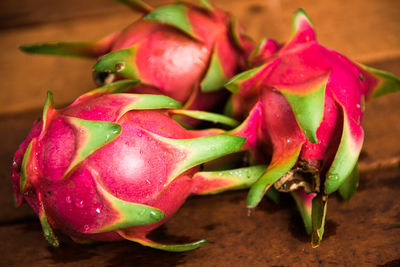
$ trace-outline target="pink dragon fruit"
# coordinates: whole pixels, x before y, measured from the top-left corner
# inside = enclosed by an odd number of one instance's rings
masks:
[[[52,94],[48,93],[42,119],[35,123],[28,137],[20,146],[14,157],[12,180],[17,207],[25,201],[31,206],[40,219],[46,239],[54,246],[59,246],[52,229],[56,229],[69,235],[74,241],[81,242],[91,240],[102,241],[131,240],[150,247],[171,251],[183,251],[193,249],[205,243],[206,240],[185,244],[165,245],[149,240],[145,235],[162,224],[176,212],[190,194],[200,194],[215,193],[230,189],[248,187],[254,180],[247,177],[256,177],[263,168],[259,166],[224,172],[199,172],[199,165],[225,155],[238,151],[244,143],[244,138],[225,134],[223,130],[213,129],[190,131],[183,128],[170,117],[175,114],[199,117],[230,124],[234,121],[221,115],[192,111],[179,110],[180,104],[167,96],[123,93],[137,83],[129,80],[116,82],[81,96],[68,107],[57,110],[53,108]]]
[[[239,133],[243,136],[247,135],[255,140],[252,151],[256,161],[266,161],[265,155],[272,155],[267,170],[250,189],[247,202],[248,208],[255,208],[269,189],[274,188],[284,192],[292,192],[301,213],[308,233],[312,235],[312,246],[318,246],[323,235],[328,195],[338,190],[345,199],[349,199],[356,189],[358,182],[357,162],[363,142],[364,134],[361,124],[365,100],[400,90],[400,80],[392,74],[354,63],[338,53],[324,47],[317,43],[313,26],[304,11],[300,9],[295,15],[291,40],[282,47],[272,40],[264,41],[252,57],[258,66],[234,77],[226,86],[234,95],[229,108],[236,117],[245,116],[250,112],[249,122],[259,125],[259,129],[252,133]]]
[[[211,110],[225,95],[223,91],[218,92],[226,82],[245,67],[247,56],[252,48],[252,43],[241,34],[241,29],[235,19],[211,5],[206,1],[201,1],[202,6],[185,3],[163,6],[153,9],[141,1],[119,1],[130,5],[136,9],[147,13],[144,17],[120,32],[112,34],[98,41],[84,43],[62,42],[41,43],[21,46],[22,50],[29,53],[54,54],[71,56],[100,58],[93,68],[98,77],[103,83],[104,75],[116,74],[118,79],[125,78],[139,80],[142,85],[135,88],[131,93],[140,93],[163,94],[183,103],[186,109],[205,110]]]

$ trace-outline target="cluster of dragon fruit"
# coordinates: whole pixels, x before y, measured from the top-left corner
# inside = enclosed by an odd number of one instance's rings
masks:
[[[263,39],[257,46],[245,35],[241,26],[233,17],[204,0],[197,5],[183,2],[154,8],[141,1],[120,1],[144,13],[143,17],[121,31],[92,42],[61,42],[39,43],[21,46],[23,52],[92,58],[97,60],[93,68],[97,89],[85,93],[64,109],[54,109],[53,94],[48,91],[41,119],[36,121],[26,139],[18,148],[13,160],[12,183],[17,207],[26,201],[39,217],[45,237],[54,247],[60,244],[54,232],[64,233],[77,242],[130,240],[153,248],[170,251],[188,251],[207,243],[207,239],[185,244],[162,244],[149,239],[146,235],[169,220],[191,194],[204,195],[249,188],[246,208],[255,209],[265,195],[274,199],[279,193],[290,193],[300,213],[313,247],[318,247],[323,236],[329,195],[337,191],[346,201],[355,193],[358,183],[357,161],[362,147],[364,135],[361,124],[366,100],[400,90],[400,80],[392,74],[356,63],[317,42],[313,24],[301,8],[295,13],[291,38],[286,43],[279,43],[271,39]]]

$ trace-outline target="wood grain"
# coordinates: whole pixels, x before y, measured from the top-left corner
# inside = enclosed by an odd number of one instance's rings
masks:
[[[68,103],[84,92],[93,88],[90,71],[94,61],[88,60],[26,55],[18,50],[19,46],[26,43],[60,40],[94,40],[112,32],[120,30],[138,18],[139,14],[132,12],[124,7],[115,12],[110,11],[100,16],[87,16],[66,20],[59,20],[49,23],[33,24],[22,27],[0,30],[0,49],[5,52],[0,54],[0,72],[3,77],[0,81],[0,114],[7,114],[33,108],[40,108],[43,104],[45,93],[48,89],[54,92],[56,103]],[[299,7],[303,7],[314,21],[319,39],[321,43],[344,54],[353,59],[365,63],[371,63],[400,58],[400,23],[397,12],[400,8],[400,1],[386,0],[379,1],[369,0],[358,0],[345,2],[339,1],[321,1],[317,4],[310,0],[263,1],[257,0],[241,1],[237,0],[231,1],[222,0],[214,2],[219,6],[226,9],[237,17],[241,23],[245,25],[250,36],[257,40],[263,37],[271,37],[283,42],[289,38],[291,29],[291,18],[294,11]],[[85,7],[90,1],[95,6],[100,4],[99,0],[85,1]],[[35,9],[42,9],[40,5]]]
[[[165,242],[190,241],[207,237],[213,242],[195,251],[175,254],[157,251],[128,242],[103,243],[92,246],[84,246],[75,244],[61,234],[62,245],[60,249],[53,249],[46,243],[35,215],[27,205],[17,209],[13,208],[10,177],[12,157],[19,144],[26,136],[34,120],[40,116],[46,90],[53,90],[57,106],[66,105],[82,93],[94,87],[91,77],[91,68],[95,61],[87,60],[26,55],[17,50],[21,44],[41,41],[64,40],[92,40],[123,28],[140,16],[109,0],[80,1],[76,0],[19,0],[2,0],[0,4],[0,103],[0,227],[1,250],[0,266],[227,266],[400,266],[400,171],[394,171],[362,176],[359,189],[352,200],[346,203],[333,196],[329,200],[326,234],[319,249],[312,249],[301,225],[301,220],[290,199],[284,197],[279,205],[272,204],[265,199],[252,217],[247,217],[245,207],[246,192],[242,191],[207,197],[192,197],[168,223],[153,234],[154,239]],[[400,1],[394,0],[315,1],[311,0],[247,0],[218,0],[216,5],[227,10],[236,16],[255,40],[267,36],[283,42],[290,36],[292,13],[301,6],[307,11],[314,22],[321,43],[343,53],[353,59],[400,75],[400,21],[398,15]],[[363,160],[372,161],[400,155],[400,126],[399,122],[400,106],[400,93],[367,103],[364,124],[366,138],[363,153]],[[147,2],[157,5],[169,1],[155,0]]]

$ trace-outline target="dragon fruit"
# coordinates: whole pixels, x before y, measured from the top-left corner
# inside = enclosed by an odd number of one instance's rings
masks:
[[[170,97],[184,104],[186,109],[203,110],[210,110],[225,97],[224,90],[220,90],[227,81],[240,71],[244,70],[247,56],[254,46],[241,32],[241,28],[234,18],[216,8],[206,1],[200,1],[202,5],[198,6],[188,3],[181,3],[163,6],[153,9],[142,1],[119,1],[132,6],[135,9],[147,13],[144,17],[120,32],[112,34],[100,40],[92,42],[61,42],[39,43],[21,46],[22,50],[29,53],[53,54],[82,57],[99,58],[94,67],[96,79],[103,85],[104,80],[109,81],[115,79],[128,79],[139,80],[142,85],[135,88],[132,93],[162,94]]]
[[[361,125],[365,100],[400,90],[400,80],[392,74],[352,62],[344,56],[317,43],[313,26],[305,12],[300,9],[295,13],[291,40],[283,46],[272,40],[264,40],[252,56],[255,67],[234,77],[226,86],[234,95],[227,110],[238,118],[245,116],[250,113],[248,121],[259,126],[257,131],[239,134],[253,138],[252,154],[256,162],[270,160],[269,165],[264,174],[252,185],[248,195],[247,204],[248,208],[255,208],[269,189],[274,188],[283,192],[291,192],[301,212],[307,232],[312,235],[312,247],[318,246],[323,236],[327,205],[328,195],[338,190],[345,199],[349,199],[356,189],[358,182],[357,162],[363,142],[364,133]]]
[[[180,103],[166,96],[123,93],[138,83],[128,80],[113,83],[83,95],[66,108],[55,110],[53,106],[52,94],[48,93],[41,120],[37,121],[26,139],[20,146],[14,157],[12,179],[16,203],[18,207],[25,200],[39,217],[46,238],[54,247],[59,245],[52,229],[64,232],[77,242],[96,241],[112,241],[128,239],[150,247],[171,251],[183,251],[197,248],[208,240],[185,244],[161,244],[146,238],[148,233],[162,224],[174,214],[190,194],[202,194],[215,193],[226,190],[247,187],[254,181],[251,177],[256,177],[264,167],[258,166],[229,171],[199,172],[200,164],[238,151],[245,142],[244,138],[227,134],[221,129],[209,129],[193,131],[186,130],[170,117],[175,114],[207,119],[224,123],[234,124],[233,120],[220,115],[201,112],[180,110]]]

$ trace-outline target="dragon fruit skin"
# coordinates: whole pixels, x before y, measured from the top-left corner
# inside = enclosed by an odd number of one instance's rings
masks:
[[[304,11],[300,9],[294,16],[293,33],[290,41],[282,46],[271,40],[264,41],[252,57],[258,66],[234,77],[226,86],[231,91],[235,94],[231,100],[229,109],[236,118],[245,117],[250,111],[252,123],[259,124],[259,130],[248,135],[257,137],[253,147],[256,162],[265,161],[264,155],[257,152],[262,148],[271,153],[270,163],[266,171],[250,189],[247,202],[248,208],[255,208],[265,193],[273,186],[280,191],[291,192],[301,212],[308,233],[312,234],[312,246],[318,246],[323,234],[327,204],[327,196],[337,190],[346,199],[350,198],[358,183],[357,161],[363,143],[364,133],[361,125],[365,100],[400,90],[400,80],[392,74],[354,63],[340,54],[317,43],[313,26]]]
[[[217,129],[190,131],[183,128],[171,118],[175,108],[179,108],[180,104],[168,97],[155,95],[117,93],[126,90],[135,82],[129,81],[120,81],[83,95],[69,106],[59,110],[53,108],[52,94],[48,93],[42,120],[36,122],[27,138],[20,146],[14,157],[12,180],[17,207],[26,201],[39,217],[47,240],[54,246],[59,246],[52,229],[58,229],[80,243],[90,240],[105,241],[113,241],[127,239],[155,248],[171,251],[181,251],[193,249],[205,243],[206,239],[188,244],[164,245],[145,238],[148,233],[162,224],[174,214],[190,194],[205,194],[249,186],[249,182],[237,177],[202,172],[198,172],[200,164],[239,150],[245,141],[242,137],[228,135]],[[176,110],[180,114],[185,114],[185,110]]]
[[[186,109],[211,110],[225,95],[224,90],[218,92],[228,80],[244,68],[246,64],[246,58],[254,45],[240,33],[241,28],[233,18],[203,0],[202,7],[187,3],[162,6],[155,9],[143,8],[140,1],[134,1],[135,8],[147,13],[144,17],[118,33],[112,34],[98,41],[85,43],[61,42],[42,43],[22,46],[22,50],[29,53],[56,54],[61,55],[99,58],[94,67],[96,73],[112,73],[117,75],[117,79],[125,78],[139,80],[143,85],[140,92],[134,91],[137,93],[149,91],[153,94],[160,94],[168,96],[184,104]]]

